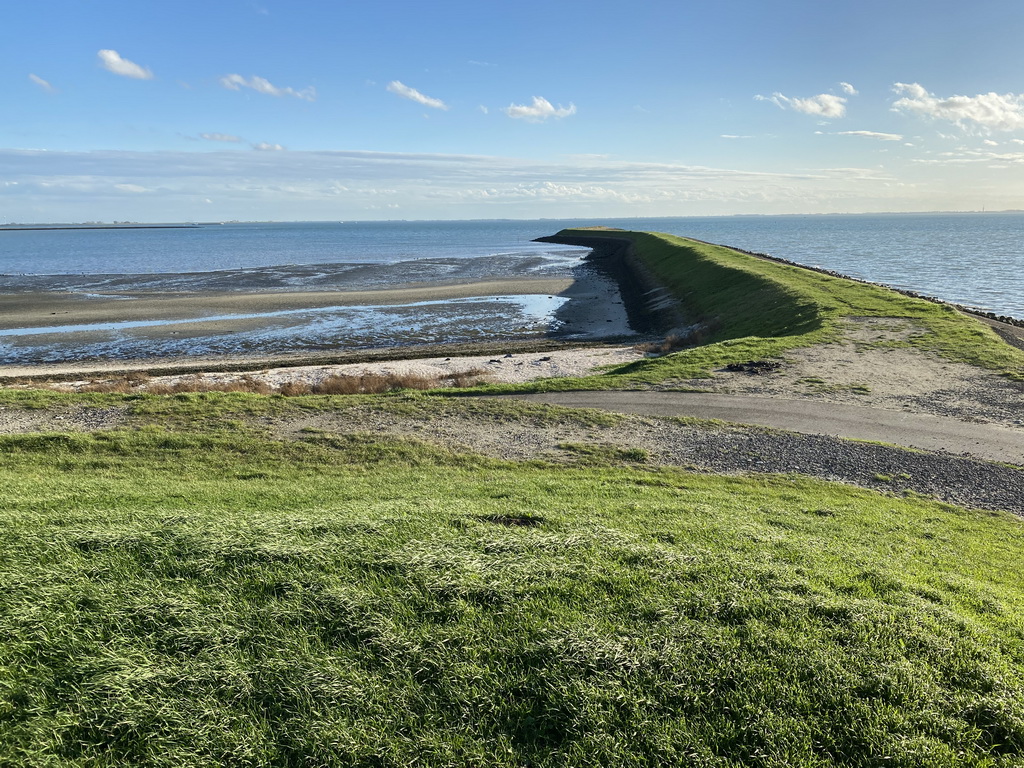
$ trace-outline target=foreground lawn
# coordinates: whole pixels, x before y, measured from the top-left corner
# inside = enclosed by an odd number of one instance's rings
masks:
[[[627,466],[512,464],[452,454],[417,443],[311,434],[301,444],[278,443],[240,432],[176,433],[146,428],[129,433],[0,438],[0,506],[5,534],[0,544],[0,766],[443,766],[748,766],[1014,766],[1024,753],[1024,532],[1018,519],[792,478],[737,479]]]

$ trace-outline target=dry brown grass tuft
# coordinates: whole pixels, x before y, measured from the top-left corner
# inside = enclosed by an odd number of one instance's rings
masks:
[[[387,386],[389,376],[364,374],[362,375],[334,375],[312,385],[311,394],[335,395],[385,392],[391,389],[398,389],[397,383],[391,387]]]
[[[268,395],[279,394],[289,397],[317,395],[376,394],[405,389],[423,390],[446,387],[466,388],[477,384],[490,373],[483,369],[474,369],[441,376],[387,373],[339,374],[328,377],[319,382],[289,381],[275,387],[263,380],[249,376],[228,380],[207,379],[199,375],[182,378],[172,383],[154,382],[144,373],[132,372],[114,379],[94,380],[77,388],[79,392],[128,394],[139,393],[162,395],[214,392],[238,392]]]
[[[274,394],[274,389],[267,383],[249,376],[245,376],[239,379],[222,381],[203,379],[200,375],[181,379],[171,384],[158,383],[145,385],[139,388],[149,394],[174,394],[198,392],[235,392],[261,394]]]
[[[424,390],[445,387],[466,387],[476,385],[488,372],[481,369],[475,369],[470,371],[460,372],[444,376],[425,376],[413,374],[378,373],[369,373],[357,375],[335,375],[313,385],[310,394],[373,394],[405,389]]]
[[[648,356],[659,356],[664,355],[682,348],[686,345],[682,343],[683,337],[676,334],[670,334],[664,340],[653,342],[646,342],[635,345],[633,349]]]
[[[136,392],[150,381],[150,376],[142,371],[132,371],[122,375],[117,378],[104,380],[92,379],[88,384],[77,387],[78,392],[113,393],[123,394]]]
[[[462,388],[474,386],[482,381],[490,375],[490,371],[478,368],[454,373],[450,375],[450,386],[457,388]]]
[[[707,342],[721,326],[720,320],[716,319],[702,322],[690,327],[685,333],[678,333],[670,334],[660,342],[647,342],[636,345],[634,349],[649,356],[662,356],[676,351],[701,345]]]
[[[278,388],[277,393],[289,397],[294,397],[312,394],[312,386],[309,382],[293,381],[283,383]]]
[[[138,391],[138,388],[123,379],[116,380],[107,380],[103,381],[95,380],[91,381],[87,384],[77,387],[77,392],[96,393],[110,393],[125,394]]]

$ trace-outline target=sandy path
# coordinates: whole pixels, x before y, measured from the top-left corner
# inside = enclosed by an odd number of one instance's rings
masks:
[[[1024,466],[1024,429],[959,421],[952,418],[833,403],[800,401],[782,398],[678,392],[626,391],[595,391],[528,394],[513,397],[525,400],[569,407],[598,408],[620,413],[670,417],[685,416],[778,428],[807,434],[824,435],[893,444],[927,450],[966,455]]]

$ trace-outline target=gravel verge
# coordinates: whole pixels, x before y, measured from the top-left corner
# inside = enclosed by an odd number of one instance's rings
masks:
[[[74,433],[120,429],[128,426],[130,418],[128,407],[80,407],[41,409],[28,409],[0,406],[0,435],[16,434],[65,432]]]
[[[804,435],[773,431],[734,431],[718,432],[696,431],[686,435],[668,428],[668,433],[652,451],[658,462],[671,465],[692,464],[702,469],[719,472],[796,473],[898,494],[912,492],[966,507],[1009,511],[1024,516],[1024,471],[1007,465],[939,453],[916,451],[819,435]]]
[[[836,481],[899,495],[914,493],[970,508],[1009,511],[1024,517],[1024,468],[937,452],[913,451],[892,446],[774,430],[668,418],[621,416],[610,426],[595,425],[584,419],[574,420],[566,408],[545,411],[558,414],[558,419],[521,417],[503,420],[499,409],[489,414],[485,409],[468,418],[450,404],[439,404],[435,414],[411,416],[364,408],[261,420],[260,425],[277,438],[302,439],[313,429],[335,434],[370,433],[412,437],[460,451],[470,451],[501,459],[522,461],[537,459],[570,463],[579,459],[579,446],[596,448],[614,461],[621,451],[640,449],[647,452],[646,466],[674,466],[702,472],[749,474],[796,474]]]
[[[603,415],[598,419],[587,417],[587,411],[536,405],[532,416],[504,411],[503,406],[475,403],[471,413],[460,403],[446,400],[431,404],[430,413],[407,415],[365,405],[344,410],[302,412],[256,419],[254,424],[276,439],[307,440],[312,429],[334,434],[366,433],[411,437],[457,450],[513,461],[542,460],[564,463],[583,461],[581,447],[614,462],[631,448],[646,451],[646,459],[635,463],[644,466],[671,466],[704,472],[745,474],[796,474],[850,484],[897,495],[914,493],[970,508],[1008,511],[1024,517],[1024,468],[940,452],[915,451],[892,446],[770,429],[685,419]],[[139,423],[126,407],[91,407],[42,409],[0,408],[0,435],[51,432],[82,432],[132,428]]]

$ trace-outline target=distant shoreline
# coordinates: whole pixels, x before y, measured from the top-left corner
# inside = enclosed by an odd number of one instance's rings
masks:
[[[193,224],[183,224],[179,222],[154,223],[134,225],[100,224],[94,225],[35,224],[25,227],[0,225],[0,229],[43,229],[138,228],[182,227],[229,224],[388,224],[445,223],[451,224],[499,222],[528,223],[537,222],[561,222],[572,223],[611,220],[617,221],[628,220],[703,219],[801,218],[806,217],[872,217],[933,216],[982,216],[1019,215],[1024,214],[1024,209],[1001,209],[997,210],[924,210],[902,211],[840,211],[818,212],[701,214],[689,216],[668,215],[589,217],[527,217],[523,218],[495,217],[447,219],[422,218],[404,219],[352,219],[344,221],[333,219],[264,219],[197,222]]]
[[[146,229],[197,229],[203,226],[199,224],[139,224],[115,225],[81,225],[59,226],[0,226],[0,231],[51,231],[74,230],[123,230]]]

